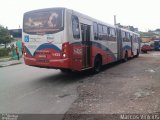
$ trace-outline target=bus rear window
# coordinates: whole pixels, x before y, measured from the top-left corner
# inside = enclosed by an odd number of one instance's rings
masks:
[[[32,34],[44,33],[47,34],[55,33],[63,30],[64,28],[64,24],[63,20],[64,16],[64,10],[62,9],[51,9],[47,11],[39,11],[27,13],[24,15],[23,24],[23,29],[25,33]]]

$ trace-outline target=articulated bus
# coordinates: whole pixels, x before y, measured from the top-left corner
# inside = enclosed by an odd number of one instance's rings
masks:
[[[131,57],[138,56],[140,51],[140,45],[139,34],[128,30],[122,29],[117,27],[100,21],[92,18],[88,16],[72,10],[65,8],[50,8],[48,9],[43,9],[31,11],[24,14],[23,21],[23,42],[24,58],[25,64],[38,67],[47,68],[59,69],[63,71],[68,70],[76,71],[80,71],[88,69],[93,69],[93,71],[98,72],[101,70],[101,66],[107,64],[121,60],[126,60]]]

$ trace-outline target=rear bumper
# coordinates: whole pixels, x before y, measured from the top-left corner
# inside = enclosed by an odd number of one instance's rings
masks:
[[[50,68],[61,69],[62,68],[69,69],[69,60],[70,62],[69,58],[63,59],[56,59],[52,60],[54,59],[50,60],[38,60],[34,58],[24,57],[25,64],[28,65],[33,66],[46,68]]]

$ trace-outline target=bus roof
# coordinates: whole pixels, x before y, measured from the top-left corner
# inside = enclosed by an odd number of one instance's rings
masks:
[[[32,13],[34,12],[37,12],[46,11],[54,9],[67,9],[63,7],[55,7],[53,8],[46,8],[33,10],[23,13],[25,14],[23,15]]]
[[[95,22],[109,26],[115,28],[115,26],[101,21],[91,17],[82,13],[78,12],[74,10],[63,7],[56,7],[52,8],[48,8],[40,9],[29,11],[23,14],[26,15],[24,14],[29,14],[35,12],[46,11],[54,9],[64,9],[73,13],[74,14],[75,14],[83,18],[84,16],[84,18]]]
[[[72,13],[77,15],[88,20],[94,21],[94,22],[108,26],[113,28],[117,28],[117,26],[109,24],[110,23],[103,22],[97,19],[91,17],[82,13],[78,12],[74,10],[63,7],[55,7],[51,8],[48,8],[40,9],[29,11],[25,13],[24,14],[24,15],[27,14],[34,12],[46,11],[54,9],[64,9],[68,11],[72,12]],[[139,37],[139,34],[135,32],[122,28],[118,28],[121,29],[123,31],[138,35]]]
[[[127,32],[138,35],[139,37],[139,34],[135,32],[122,28],[120,28],[121,30]]]
[[[82,17],[83,18],[84,16],[84,18],[95,22],[101,24],[105,24],[103,25],[109,26],[115,28],[115,26],[107,23],[105,22],[103,22],[97,19],[91,17],[82,13],[78,12],[74,10],[71,10],[72,12]],[[69,8],[68,10],[70,10]]]

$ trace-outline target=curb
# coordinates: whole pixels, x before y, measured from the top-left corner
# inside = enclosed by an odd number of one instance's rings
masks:
[[[4,62],[11,61],[13,59],[11,58],[7,58],[5,59],[0,59],[0,62]]]
[[[11,66],[15,65],[22,64],[22,62],[16,62],[18,63],[14,63],[8,64],[0,65],[0,68],[5,67]]]

